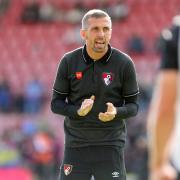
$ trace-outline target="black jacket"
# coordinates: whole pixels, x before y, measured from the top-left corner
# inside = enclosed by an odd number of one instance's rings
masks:
[[[51,104],[51,108],[54,113],[60,114],[66,116],[64,121],[65,137],[65,145],[68,147],[76,147],[92,145],[111,145],[124,146],[126,134],[126,129],[124,119],[136,115],[138,110],[137,99],[137,94],[139,93],[134,65],[130,57],[109,45],[109,50],[100,60],[94,61],[89,57],[86,51],[86,46],[80,48],[66,54],[64,56],[61,60],[58,68],[53,90],[53,95]],[[98,119],[98,114],[101,112],[105,112],[107,108],[106,103],[108,102],[112,102],[116,108],[117,106],[117,116],[111,121],[107,122],[103,122]],[[86,116],[82,117],[78,116],[77,111],[85,98],[90,98],[91,95],[95,95],[95,101],[92,109]]]

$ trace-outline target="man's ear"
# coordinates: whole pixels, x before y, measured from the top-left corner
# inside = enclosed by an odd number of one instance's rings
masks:
[[[86,34],[85,30],[81,29],[80,32],[81,38],[84,40],[86,40]]]

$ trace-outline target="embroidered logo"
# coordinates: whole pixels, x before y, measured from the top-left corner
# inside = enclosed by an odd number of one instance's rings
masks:
[[[112,174],[113,179],[114,178],[119,177],[119,172],[114,171]]]
[[[76,72],[76,74],[75,74],[77,79],[79,80],[82,79],[82,72]]]
[[[107,86],[110,85],[113,80],[113,74],[111,73],[104,72],[102,75],[104,81]]]
[[[69,164],[64,164],[64,172],[66,176],[70,174],[72,171],[73,166]]]

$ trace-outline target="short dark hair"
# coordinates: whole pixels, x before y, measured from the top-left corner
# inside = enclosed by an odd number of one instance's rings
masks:
[[[98,9],[93,9],[91,10],[90,10],[86,13],[82,19],[82,29],[87,29],[88,27],[88,20],[89,18],[93,18],[94,17],[95,18],[108,17],[110,20],[111,23],[111,18],[105,11]]]

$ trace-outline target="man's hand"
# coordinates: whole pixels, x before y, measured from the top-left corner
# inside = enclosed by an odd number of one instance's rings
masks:
[[[103,113],[101,111],[99,114],[99,119],[104,122],[106,122],[110,121],[114,119],[116,114],[117,114],[117,110],[116,109],[112,103],[109,102],[105,104],[107,104],[107,111]]]
[[[158,168],[153,170],[150,172],[150,176],[149,180],[176,180],[177,176],[177,174],[174,168],[168,163],[165,164]]]
[[[91,110],[93,106],[95,98],[95,96],[93,95],[89,98],[91,99],[85,99],[82,103],[80,108],[77,112],[79,116],[84,116],[88,114]]]

